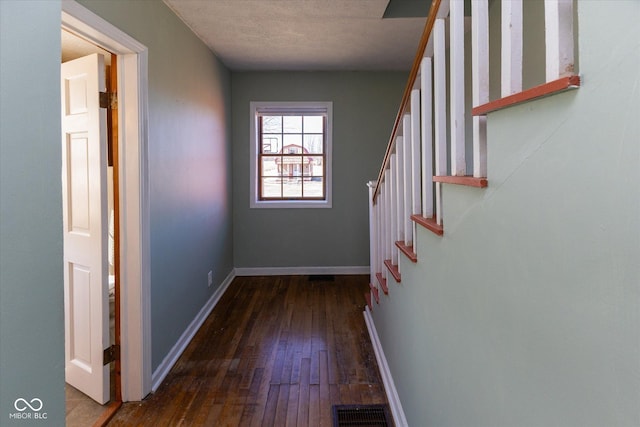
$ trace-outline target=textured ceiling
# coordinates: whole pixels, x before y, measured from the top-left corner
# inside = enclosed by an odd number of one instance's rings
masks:
[[[410,70],[425,22],[425,17],[395,18],[383,19],[389,0],[163,0],[217,55],[231,70]],[[424,16],[428,11],[430,1],[420,0],[425,4]],[[413,2],[417,0],[393,0],[393,3]]]

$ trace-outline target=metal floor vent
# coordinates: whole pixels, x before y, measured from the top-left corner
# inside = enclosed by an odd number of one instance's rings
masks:
[[[393,427],[393,423],[390,415],[388,406],[383,404],[379,405],[333,405],[333,411],[334,427],[348,427],[352,426],[365,427]]]
[[[335,281],[335,276],[333,275],[309,275],[308,278],[309,281]]]

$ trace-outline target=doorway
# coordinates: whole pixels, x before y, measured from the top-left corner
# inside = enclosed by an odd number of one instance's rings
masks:
[[[119,356],[105,361],[105,355],[118,355],[120,346],[120,289],[118,277],[119,265],[119,211],[117,177],[117,112],[116,105],[101,105],[99,93],[117,93],[117,56],[62,28],[61,35],[61,92],[63,112],[62,121],[62,176],[65,276],[65,393],[67,426],[80,426],[92,424],[104,414],[116,411],[121,401]]]
[[[115,79],[119,90],[117,122],[117,147],[119,162],[116,179],[118,196],[117,201],[120,205],[118,218],[120,226],[119,235],[123,244],[119,254],[120,304],[121,329],[120,334],[121,383],[122,401],[141,401],[151,390],[150,293],[149,244],[149,217],[147,155],[147,48],[88,9],[71,0],[62,1],[61,28],[116,56],[117,75]]]

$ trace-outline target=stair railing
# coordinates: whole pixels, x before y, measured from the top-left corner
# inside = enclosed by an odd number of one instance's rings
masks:
[[[544,37],[535,37],[545,41],[545,72],[544,83],[523,91],[523,0],[505,0],[500,2],[500,99],[490,101],[489,80],[490,75],[489,0],[471,0],[470,16],[465,16],[464,0],[433,0],[377,179],[369,183],[370,209],[371,281],[375,276],[385,292],[388,273],[399,282],[398,257],[401,252],[415,262],[417,258],[414,247],[417,225],[421,225],[441,236],[443,232],[441,185],[447,183],[487,187],[487,151],[486,114],[501,108],[578,86],[580,81],[574,70],[573,0],[544,0]],[[465,71],[470,72],[471,98],[465,96]],[[465,49],[471,49],[471,63],[465,63]],[[471,29],[470,43],[465,43],[465,34]],[[471,130],[467,144],[467,127]]]

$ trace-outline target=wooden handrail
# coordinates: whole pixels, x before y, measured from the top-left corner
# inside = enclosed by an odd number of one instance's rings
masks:
[[[411,92],[414,86],[420,67],[421,62],[433,28],[440,6],[441,0],[433,0],[431,6],[423,32],[417,50],[401,102],[387,147],[382,165],[376,183],[375,189],[373,193],[373,203],[375,204],[376,198],[379,192],[382,179],[390,157],[394,147],[395,139],[398,129],[411,96]]]

